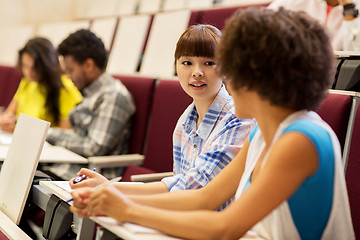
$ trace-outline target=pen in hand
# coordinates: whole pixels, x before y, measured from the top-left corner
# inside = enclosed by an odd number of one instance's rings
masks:
[[[76,177],[73,181],[74,184],[78,183],[85,179],[86,178],[88,177],[84,174],[83,175]],[[93,168],[92,171],[96,171],[96,168]]]
[[[122,177],[117,177],[115,178],[114,178],[105,183],[99,185],[94,188],[94,190],[100,189],[101,188],[109,184],[120,181]],[[73,198],[70,199],[65,202],[68,203],[74,200],[73,199]]]

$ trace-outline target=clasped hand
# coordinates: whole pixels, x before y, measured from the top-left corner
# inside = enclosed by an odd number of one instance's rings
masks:
[[[95,191],[93,188],[82,188],[75,190],[71,193],[74,200],[73,204],[70,208],[71,212],[78,214],[82,218],[93,216],[108,216],[116,219],[119,221],[126,221],[126,214],[131,202],[125,195],[112,184],[111,184]]]

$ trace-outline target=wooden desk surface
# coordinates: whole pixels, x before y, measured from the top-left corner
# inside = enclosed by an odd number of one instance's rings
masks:
[[[1,211],[0,212],[0,230],[4,235],[10,239],[19,240],[31,240],[31,238],[25,233],[12,221]]]
[[[91,217],[90,219],[105,228],[109,231],[125,240],[173,240],[178,239],[164,234],[154,230],[133,224],[126,223],[124,224],[119,222],[112,218],[106,217]],[[44,187],[48,190],[54,193],[56,196],[65,201],[71,198],[70,194],[67,190],[69,186],[66,185],[67,181],[59,181],[61,182],[53,181],[40,181],[40,186]],[[66,184],[64,185],[60,183]]]
[[[46,163],[75,163],[88,164],[88,160],[85,158],[63,147],[51,145],[45,142],[42,152],[40,156],[39,162]],[[0,161],[4,161],[7,155],[9,145],[4,144],[0,144]]]
[[[143,227],[135,224],[125,223],[121,223],[112,218],[106,217],[91,217],[91,221],[92,220],[114,234],[122,239],[129,240],[174,240],[179,238],[172,237],[152,229]]]

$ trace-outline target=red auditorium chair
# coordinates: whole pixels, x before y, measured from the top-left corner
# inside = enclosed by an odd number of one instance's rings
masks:
[[[19,71],[14,67],[8,66],[0,66],[0,106],[7,107],[10,102],[12,99],[17,89],[21,79],[21,75]]]
[[[347,187],[349,199],[352,218],[356,239],[360,239],[360,111],[358,107],[355,117],[349,153],[345,178],[346,178]]]
[[[193,101],[182,89],[178,81],[168,80],[159,80],[155,90],[154,98],[149,123],[145,149],[145,157],[142,166],[132,165],[127,166],[123,175],[122,181],[131,181],[131,175],[153,173],[171,172],[173,167],[172,140],[172,134],[178,119],[185,109]]]
[[[127,88],[132,94],[135,102],[136,108],[136,112],[134,118],[132,129],[132,133],[130,138],[129,153],[134,153],[143,154],[148,121],[152,104],[155,85],[156,79],[154,78],[141,77],[127,76],[122,76],[114,75],[114,77],[120,80]]]
[[[210,24],[216,27],[221,30],[222,30],[225,24],[226,19],[227,19],[232,16],[232,15],[236,10],[240,8],[257,7],[265,7],[269,4],[268,3],[264,4],[252,4],[240,6],[235,6],[219,8],[214,8],[203,10],[198,10],[192,11],[192,12],[189,25],[198,24]]]
[[[345,140],[350,113],[351,108],[352,104],[352,97],[348,95],[344,95],[340,94],[330,93],[327,97],[323,102],[317,112],[323,120],[329,124],[336,134],[338,138],[341,145],[342,149],[344,148]]]
[[[155,84],[156,86],[156,78],[133,76],[126,76],[114,75],[114,77],[122,81],[122,83],[126,86],[133,96],[135,102],[136,110],[133,120],[132,130],[129,142],[129,154],[119,155],[98,156],[90,157],[88,158],[89,164],[89,168],[96,168],[100,172],[102,168],[117,167],[124,167],[131,163],[137,164],[141,164],[144,158],[144,150],[149,118],[151,113],[150,111],[152,106]]]

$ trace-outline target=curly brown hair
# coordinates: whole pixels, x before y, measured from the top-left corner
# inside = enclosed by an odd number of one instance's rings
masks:
[[[328,34],[320,24],[303,12],[293,12],[281,8],[277,11],[264,8],[239,9],[227,22],[223,34],[222,41],[216,54],[217,63],[220,74],[230,81],[232,87],[236,90],[243,88],[256,92],[264,99],[268,100],[271,104],[298,110],[316,110],[325,96],[334,79],[335,59]]]

